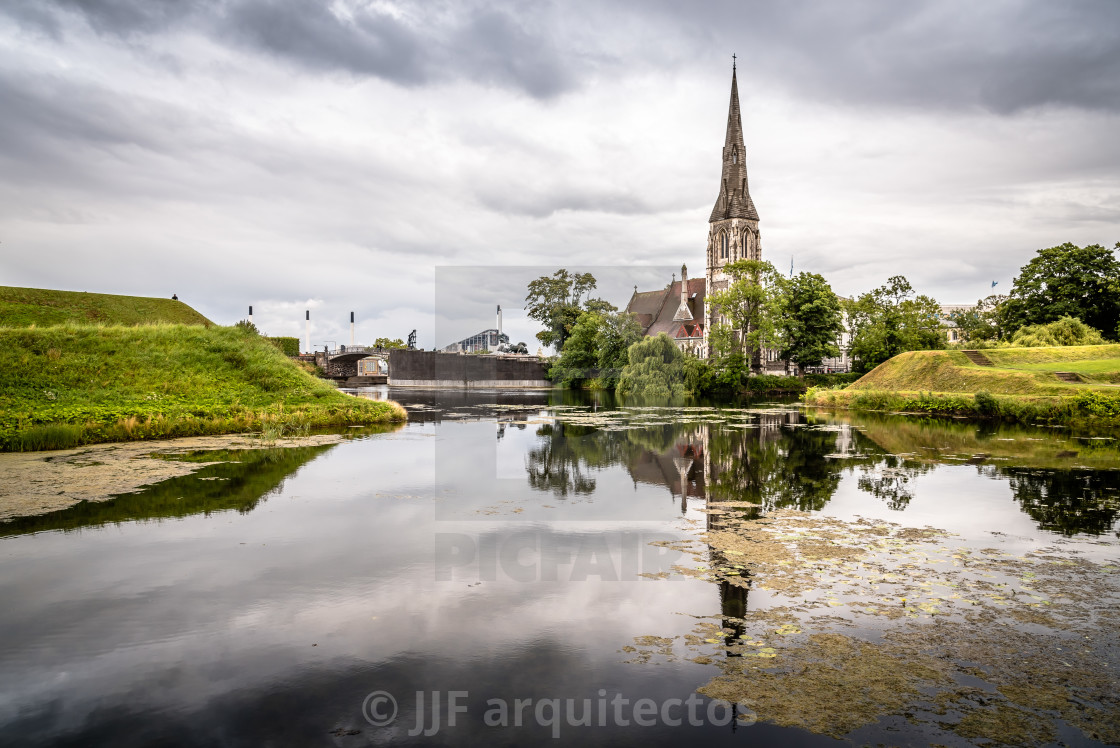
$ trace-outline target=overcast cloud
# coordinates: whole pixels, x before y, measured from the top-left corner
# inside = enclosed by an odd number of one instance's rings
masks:
[[[347,342],[349,311],[357,312],[359,342],[417,331],[423,347],[469,335],[501,302],[514,337],[531,338],[533,326],[518,314],[525,268],[611,269],[603,293],[621,307],[627,296],[626,265],[643,289],[662,284],[683,264],[702,272],[709,210],[717,194],[732,52],[737,53],[752,195],[760,213],[764,257],[779,267],[820,272],[843,294],[860,293],[898,273],[946,304],[975,301],[997,280],[1002,292],[1036,249],[1065,242],[1114,244],[1120,233],[1120,2],[963,2],[569,2],[299,2],[295,0],[18,0],[0,5],[0,284],[158,296],[176,294],[216,321],[231,325],[253,304],[259,326],[271,334],[303,334],[303,310],[313,309],[312,343]],[[449,266],[511,266],[462,292],[462,314],[436,293]]]

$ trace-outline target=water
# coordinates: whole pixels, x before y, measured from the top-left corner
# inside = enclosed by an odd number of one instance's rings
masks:
[[[0,743],[7,745],[201,745],[532,744],[559,734],[558,744],[833,744],[827,730],[730,720],[722,704],[695,692],[740,663],[719,638],[686,641],[702,624],[736,637],[783,600],[763,584],[736,585],[695,570],[730,562],[714,545],[694,555],[674,545],[723,528],[728,517],[764,523],[792,508],[837,521],[939,528],[953,535],[936,543],[976,554],[1071,559],[1101,574],[1104,595],[1113,595],[1120,523],[1120,448],[1114,440],[1074,439],[1057,431],[877,417],[806,415],[790,404],[618,408],[610,396],[575,393],[393,392],[413,417],[403,429],[327,446],[224,454],[224,462],[111,501],[0,524]],[[860,742],[969,744],[969,734],[918,705],[909,716],[884,714],[847,735]],[[1098,620],[1095,607],[1115,603],[1098,595],[1061,632],[1104,669],[1120,667],[1113,630]],[[1045,740],[1097,744],[1065,714],[1040,711],[1053,726]],[[843,631],[872,641],[897,623],[851,615]],[[1116,706],[1080,696],[1095,723],[1116,724]],[[807,594],[800,627],[825,631]],[[390,711],[379,690],[397,700],[397,718],[387,726],[372,725]],[[589,706],[592,726],[568,725],[564,712],[570,705],[576,718]],[[912,626],[939,626],[942,619],[916,610]],[[819,704],[825,723],[844,697]],[[1023,618],[1008,629],[1021,633],[1040,628]],[[433,691],[440,699],[438,731],[432,721]],[[448,725],[448,699],[464,710]],[[723,501],[751,502],[720,515]]]

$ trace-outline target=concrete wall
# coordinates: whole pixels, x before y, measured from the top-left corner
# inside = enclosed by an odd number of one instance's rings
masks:
[[[418,351],[395,349],[390,352],[389,367],[391,386],[470,388],[545,388],[554,386],[546,378],[548,364],[497,356],[452,354],[432,351]]]

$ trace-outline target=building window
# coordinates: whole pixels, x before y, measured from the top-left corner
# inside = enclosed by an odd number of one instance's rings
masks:
[[[720,255],[721,259],[727,259],[729,255],[729,234],[726,232],[721,232],[720,237]]]

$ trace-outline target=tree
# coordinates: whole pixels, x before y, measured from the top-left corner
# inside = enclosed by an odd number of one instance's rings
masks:
[[[836,341],[843,329],[843,324],[839,299],[824,278],[819,274],[803,272],[785,282],[781,302],[781,313],[778,325],[782,342],[780,355],[785,361],[795,363],[802,369],[808,366],[818,366],[824,358],[839,355],[840,351]]]
[[[599,387],[609,388],[616,386],[621,368],[628,364],[628,348],[643,337],[643,330],[633,314],[614,312],[586,311],[581,314],[565,342],[559,359],[550,371],[550,378],[567,386],[574,386],[587,379],[596,379]]]
[[[991,295],[978,301],[972,309],[957,310],[948,315],[948,319],[954,323],[961,334],[962,340],[977,341],[1002,339],[1006,333],[1003,329],[1000,320],[1000,307],[1007,299],[1007,295]]]
[[[631,345],[628,350],[628,363],[622,370],[617,389],[620,393],[643,395],[658,397],[673,397],[685,394],[684,377],[684,364],[686,357],[673,340],[663,332],[654,337],[647,337]]]
[[[714,337],[710,336],[718,353],[725,355],[738,352],[750,357],[752,371],[761,372],[761,348],[774,347],[778,340],[777,323],[780,312],[783,279],[770,263],[762,260],[740,260],[726,265],[724,269],[731,277],[728,288],[711,294],[709,303],[728,323],[722,327],[730,327],[734,332],[713,329]]]
[[[886,284],[842,305],[847,313],[851,340],[851,354],[859,370],[867,371],[900,353],[912,350],[941,349],[945,344],[944,334],[940,326],[940,307],[934,299],[923,295],[911,298],[915,291],[904,276],[892,276]]]
[[[378,337],[374,342],[373,347],[383,349],[406,348],[406,344],[400,339],[389,339],[385,337]]]
[[[1002,345],[1009,347],[1040,347],[1061,346],[1100,345],[1105,343],[1101,333],[1075,318],[1064,317],[1054,322],[1043,325],[1028,325],[1018,329],[1009,340]]]
[[[560,351],[582,312],[588,310],[604,312],[616,311],[616,307],[601,299],[583,299],[596,285],[596,279],[590,273],[572,274],[565,269],[559,269],[551,276],[542,276],[529,283],[526,300],[528,315],[546,328],[535,336],[546,346],[553,346]]]
[[[1037,255],[1021,268],[1007,301],[1001,308],[1001,322],[1010,332],[1026,325],[1044,324],[1067,316],[1076,318],[1109,336],[1117,336],[1120,323],[1120,264],[1113,250],[1094,244],[1081,248],[1069,242],[1059,246],[1038,250]],[[1120,241],[1115,248],[1120,249]]]

